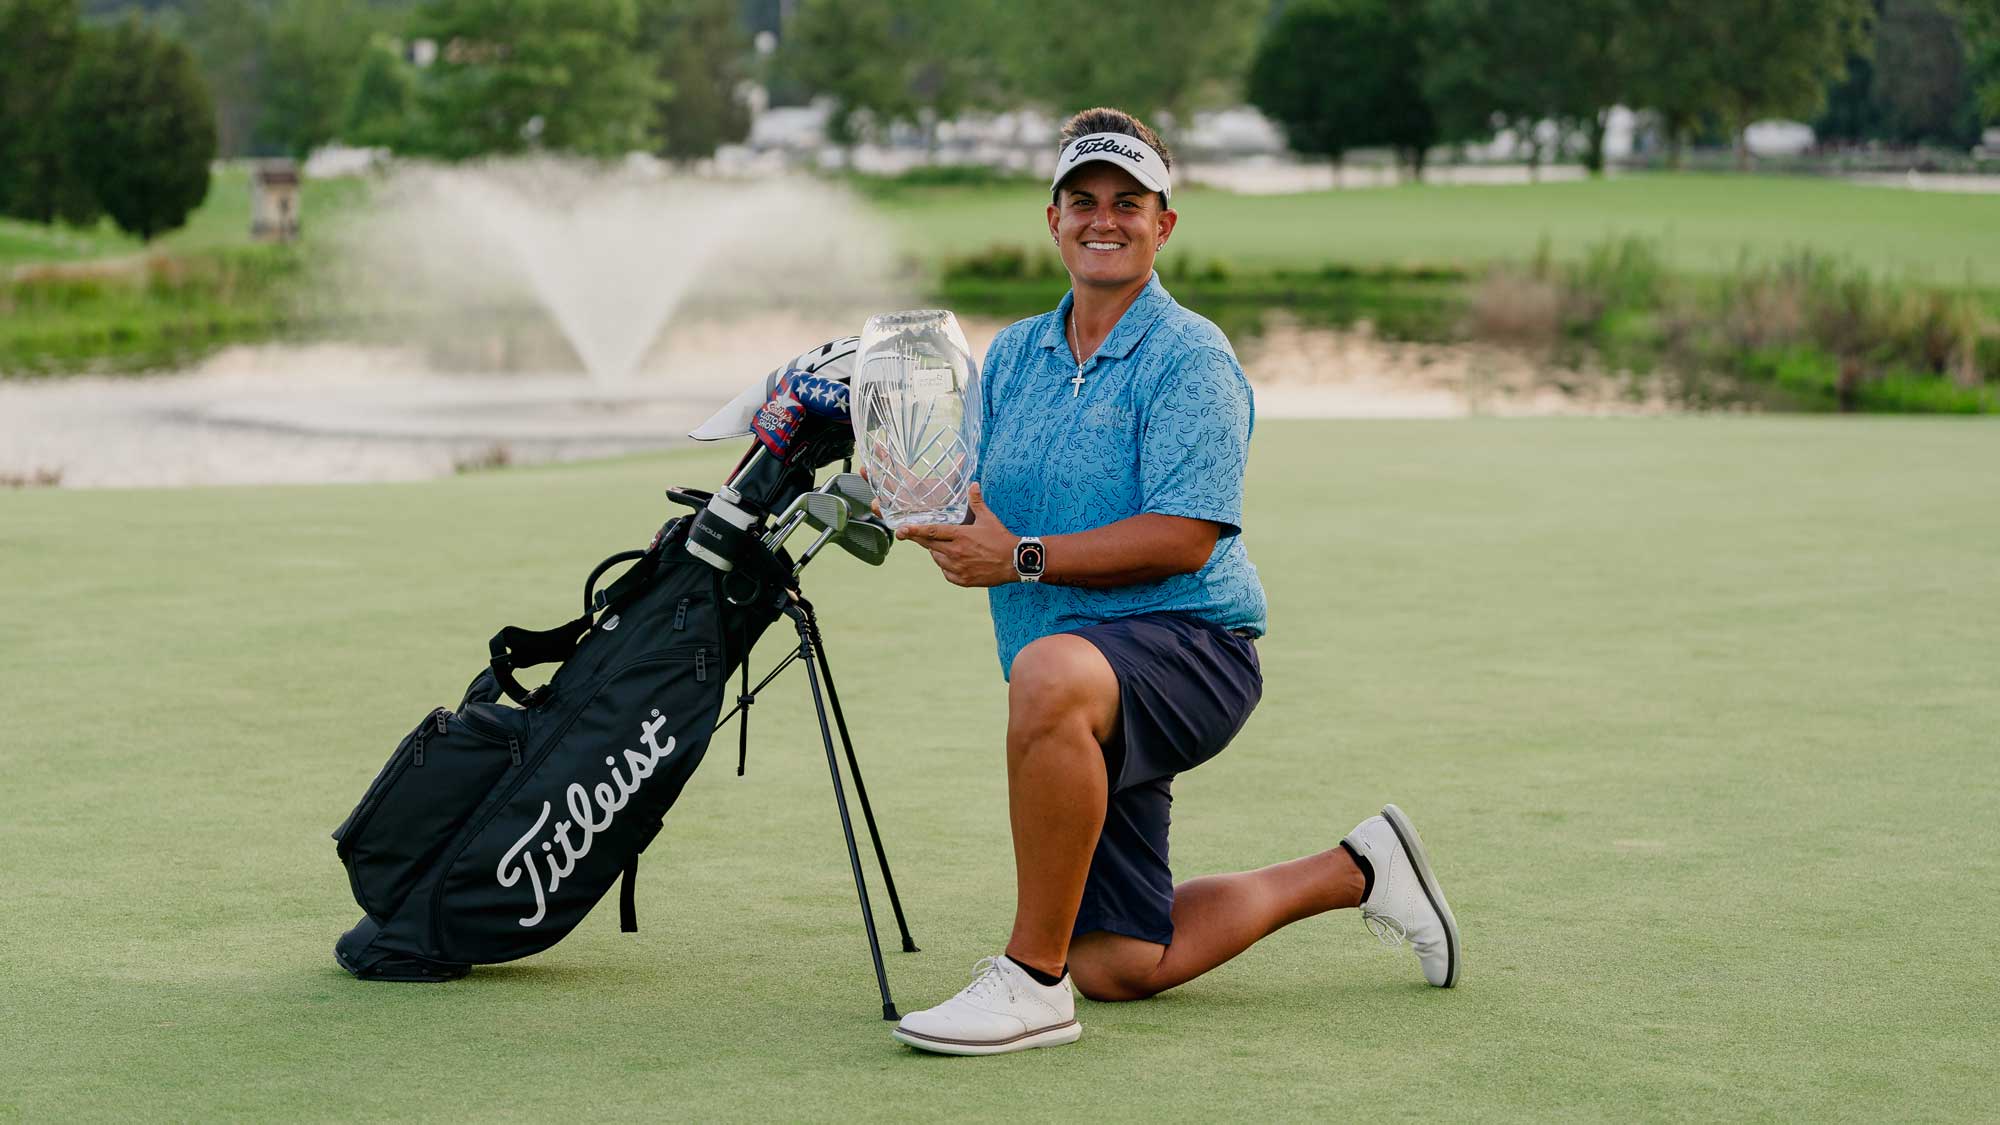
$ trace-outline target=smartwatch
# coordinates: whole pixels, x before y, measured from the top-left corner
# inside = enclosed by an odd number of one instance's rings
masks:
[[[1014,566],[1020,581],[1031,583],[1039,582],[1044,575],[1046,563],[1045,549],[1040,537],[1026,536],[1019,540],[1014,550]]]

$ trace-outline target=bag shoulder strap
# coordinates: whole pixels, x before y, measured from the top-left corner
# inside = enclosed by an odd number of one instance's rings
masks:
[[[508,698],[525,707],[533,707],[548,695],[547,684],[530,691],[524,688],[513,674],[515,670],[550,663],[565,663],[575,652],[585,633],[591,628],[598,610],[608,607],[620,608],[635,598],[660,577],[660,557],[685,538],[685,517],[665,525],[649,549],[618,552],[598,564],[584,582],[584,611],[579,617],[549,630],[530,630],[515,626],[504,627],[489,640],[489,661],[495,681]],[[596,591],[596,582],[612,567],[623,562],[637,562],[604,591]]]
[[[534,707],[547,695],[547,684],[528,692],[513,674],[516,669],[566,661],[574,654],[581,639],[593,623],[592,615],[586,614],[552,629],[535,631],[513,626],[505,626],[489,640],[489,664],[497,684],[508,697],[524,707]]]

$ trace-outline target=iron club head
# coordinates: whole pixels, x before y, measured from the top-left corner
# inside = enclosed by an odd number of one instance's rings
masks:
[[[852,556],[872,567],[884,564],[894,542],[894,535],[887,525],[872,514],[850,520],[845,531],[835,540],[835,544]]]
[[[851,516],[863,516],[871,514],[876,492],[866,478],[857,473],[847,472],[838,474],[830,479],[827,489],[848,500],[852,509]]]
[[[839,537],[848,528],[848,501],[823,490],[806,494],[803,512],[807,521],[822,532],[800,557],[793,570],[795,574],[829,542]]]
[[[832,542],[867,565],[876,566],[884,562],[894,541],[893,534],[884,523],[872,514],[873,491],[858,474],[838,474],[823,490],[837,495],[846,502],[849,517],[845,529]],[[815,521],[809,512],[806,519],[817,529],[824,530],[825,524]]]

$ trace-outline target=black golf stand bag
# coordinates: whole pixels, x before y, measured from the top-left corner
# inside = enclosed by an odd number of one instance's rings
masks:
[[[333,839],[365,916],[334,947],[339,965],[365,981],[444,981],[465,975],[473,965],[510,961],[545,950],[569,934],[622,875],[621,928],[636,930],[633,885],[638,860],[703,757],[718,725],[740,712],[739,752],[747,751],[747,709],[758,693],[794,660],[804,665],[812,692],[886,1019],[895,1018],[834,744],[836,726],[906,951],[915,952],[868,802],[812,609],[798,590],[797,569],[828,541],[879,564],[890,534],[866,512],[865,486],[849,474],[837,478],[848,494],[814,489],[816,472],[852,454],[844,387],[855,347],[852,338],[816,348],[765,378],[692,436],[709,438],[754,433],[757,440],[724,487],[712,494],[670,488],[668,496],[697,510],[666,523],[648,548],[614,555],[590,572],[580,616],[551,630],[502,629],[489,643],[489,658],[454,709],[436,708],[403,739]],[[745,661],[758,638],[782,615],[792,621],[799,643],[753,690]],[[807,520],[823,531],[798,563],[782,547],[786,535]],[[559,665],[547,682],[529,691],[514,674],[522,668]],[[732,674],[740,683],[733,709],[722,713]],[[619,564],[630,564],[614,580],[601,582]]]

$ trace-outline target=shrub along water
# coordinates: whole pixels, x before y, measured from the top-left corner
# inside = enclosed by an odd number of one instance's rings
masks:
[[[1593,244],[1575,261],[1557,261],[1546,240],[1525,264],[1494,267],[1476,277],[1452,268],[1328,266],[1318,271],[1244,271],[1215,260],[1168,256],[1159,269],[1177,298],[1216,320],[1231,335],[1256,334],[1268,309],[1283,308],[1316,323],[1347,326],[1366,319],[1383,337],[1429,341],[1477,338],[1533,351],[1562,366],[1594,365],[1667,378],[1661,390],[1682,405],[1704,408],[1749,401],[1780,408],[1907,412],[2000,413],[2000,318],[1982,295],[1887,279],[1819,252],[1803,250],[1766,263],[1744,255],[1733,270],[1716,277],[1672,271],[1657,242],[1623,237]],[[1069,282],[1053,252],[1003,243],[977,254],[947,259],[938,283],[940,299],[957,309],[997,316],[1028,316],[1054,306]]]
[[[176,255],[162,252],[139,257],[22,267],[0,283],[0,374],[141,370],[189,362],[225,344],[323,331],[335,317],[306,314],[303,258],[292,246],[247,246]]]
[[[1593,352],[1603,364],[1645,372],[1661,366],[1686,378],[1716,371],[1777,389],[1805,408],[1907,412],[2000,413],[2000,322],[1991,297],[1969,291],[1942,289],[1886,278],[1817,251],[1801,250],[1767,263],[1744,256],[1732,271],[1714,277],[1677,275],[1666,269],[1656,243],[1629,238],[1594,245],[1575,263],[1554,263],[1544,248],[1526,267],[1497,267],[1478,282],[1469,298],[1467,325],[1470,335],[1544,347],[1559,357]]]
[[[1177,300],[1202,312],[1235,338],[1259,334],[1266,312],[1281,308],[1311,323],[1347,326],[1365,319],[1390,338],[1441,341],[1455,338],[1470,274],[1453,268],[1389,266],[1369,269],[1334,263],[1317,270],[1241,271],[1221,259],[1169,255],[1161,259],[1157,269]],[[998,244],[980,253],[946,259],[934,285],[939,301],[959,311],[1006,318],[1030,316],[1053,308],[1068,288],[1068,278],[1057,255],[1051,250],[1030,250],[1015,244]]]

